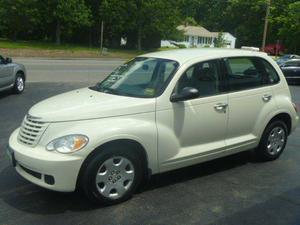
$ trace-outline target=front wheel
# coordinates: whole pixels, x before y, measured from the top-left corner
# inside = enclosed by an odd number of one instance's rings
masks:
[[[287,141],[288,133],[286,124],[282,121],[278,120],[271,123],[267,126],[262,136],[259,146],[257,147],[256,152],[259,158],[265,161],[268,161],[277,159],[281,154],[285,148]]]
[[[135,154],[129,150],[130,151],[124,151],[116,149],[105,149],[105,150],[96,155],[88,164],[83,175],[81,185],[85,193],[90,200],[98,204],[110,205],[124,201],[130,198],[133,194],[141,182],[143,169],[141,162]]]
[[[18,94],[20,94],[24,91],[25,87],[25,80],[23,75],[19,73],[16,76],[14,84],[13,89],[12,88],[13,93]]]

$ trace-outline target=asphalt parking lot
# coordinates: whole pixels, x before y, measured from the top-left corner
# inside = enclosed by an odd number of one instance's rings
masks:
[[[247,152],[220,159],[153,177],[147,186],[138,192],[131,200],[118,205],[107,207],[96,207],[90,204],[81,193],[59,193],[43,189],[28,182],[18,175],[9,163],[5,155],[5,148],[10,133],[19,126],[24,116],[30,107],[37,102],[48,97],[70,90],[89,85],[93,80],[88,79],[83,81],[67,82],[39,81],[29,82],[23,95],[10,95],[6,93],[0,93],[0,225],[31,224],[90,224],[120,225],[127,224],[153,224],[160,225],[183,224],[233,224],[244,225],[249,224],[295,225],[300,224],[300,126],[290,137],[285,151],[279,160],[266,163],[256,161],[251,152]],[[300,108],[300,86],[292,86],[291,91],[295,101]]]

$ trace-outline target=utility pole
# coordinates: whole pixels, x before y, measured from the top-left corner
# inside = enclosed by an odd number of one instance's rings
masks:
[[[102,53],[103,45],[103,34],[104,26],[104,22],[102,19],[101,24],[101,29],[100,44],[100,49]]]
[[[267,5],[265,19],[264,29],[263,34],[262,47],[262,51],[264,51],[266,43],[267,34],[268,28],[268,24],[269,16],[270,12],[271,0],[266,0]]]

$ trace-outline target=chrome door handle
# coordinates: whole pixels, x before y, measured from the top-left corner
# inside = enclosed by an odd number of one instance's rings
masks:
[[[216,111],[221,111],[225,113],[226,111],[227,106],[228,108],[228,104],[226,103],[219,103],[214,106],[214,107]]]
[[[267,102],[271,100],[272,96],[273,95],[267,94],[265,95],[263,95],[262,100],[265,102]]]

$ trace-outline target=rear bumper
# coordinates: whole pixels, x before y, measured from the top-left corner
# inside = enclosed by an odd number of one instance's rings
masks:
[[[29,181],[42,187],[53,190],[57,191],[68,192],[74,191],[76,187],[77,179],[83,160],[81,157],[72,155],[65,155],[53,152],[47,152],[44,147],[38,146],[34,148],[28,147],[22,144],[18,143],[17,139],[18,129],[11,136],[9,142],[8,152],[12,153],[14,157],[15,161],[15,167],[17,172],[23,177]]]

